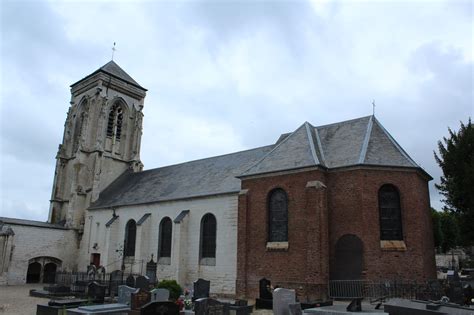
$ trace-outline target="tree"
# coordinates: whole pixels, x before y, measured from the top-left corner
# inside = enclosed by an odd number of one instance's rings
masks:
[[[448,128],[449,134],[449,138],[444,137],[443,141],[438,141],[439,155],[434,153],[435,159],[443,171],[443,175],[440,180],[440,184],[435,184],[435,186],[445,198],[444,200],[445,206],[443,210],[456,214],[460,225],[462,242],[464,245],[474,244],[474,130],[470,117],[466,125],[461,122],[461,126],[459,132],[454,132]]]
[[[456,248],[460,243],[460,233],[459,224],[455,213],[445,211],[440,213],[440,226],[442,234],[442,238],[441,247],[443,253],[446,253],[448,250]]]
[[[437,249],[441,248],[443,243],[443,235],[441,227],[441,213],[436,210],[433,208],[431,208],[432,220],[433,224],[434,244]]]

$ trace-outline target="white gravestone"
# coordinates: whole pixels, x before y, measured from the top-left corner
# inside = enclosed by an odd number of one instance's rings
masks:
[[[296,299],[296,295],[295,290],[288,289],[282,288],[278,288],[274,290],[273,295],[273,314],[276,315],[290,315],[289,303],[290,304],[294,304]]]

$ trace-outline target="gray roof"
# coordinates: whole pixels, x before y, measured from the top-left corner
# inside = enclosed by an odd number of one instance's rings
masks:
[[[91,205],[90,209],[149,203],[161,201],[181,199],[236,192],[240,191],[240,180],[236,177],[260,159],[274,147],[272,145],[249,150],[180,164],[144,171],[136,173],[126,172],[100,193],[99,199]]]
[[[281,135],[275,144],[250,150],[135,173],[127,172],[123,174],[100,194],[99,198],[89,209],[95,209],[198,197],[236,192],[240,191],[240,177],[311,167],[320,167],[327,169],[361,165],[420,168],[406,153],[383,127],[373,115],[333,124],[315,127],[306,122],[293,132]]]
[[[129,83],[137,87],[146,91],[146,89],[141,86],[117,64],[112,60],[89,75],[73,84],[70,86],[73,86],[78,83],[90,77],[99,72],[103,72],[110,75]]]
[[[0,217],[0,226],[4,225],[5,224],[13,225],[30,226],[42,228],[65,229],[64,230],[69,229],[61,225],[44,222],[38,221],[20,219],[4,217]]]

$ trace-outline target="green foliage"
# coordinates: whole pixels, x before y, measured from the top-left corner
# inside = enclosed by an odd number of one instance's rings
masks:
[[[441,248],[443,243],[443,234],[441,228],[441,215],[438,211],[433,208],[431,208],[432,219],[433,225],[433,230],[435,247],[437,248]]]
[[[459,132],[454,132],[448,128],[449,134],[449,138],[443,138],[443,142],[439,140],[438,145],[439,155],[435,153],[435,158],[443,172],[440,183],[435,185],[436,187],[445,198],[444,201],[446,205],[443,210],[456,214],[459,220],[463,245],[474,245],[474,130],[470,118],[465,126],[461,121],[461,126]]]
[[[176,300],[182,295],[183,291],[180,285],[174,280],[163,280],[158,283],[156,287],[159,288],[164,288],[169,290],[170,292],[170,300]]]
[[[440,225],[443,237],[443,241],[441,245],[442,250],[444,253],[453,248],[454,248],[460,244],[460,232],[458,220],[455,214],[447,211],[445,211],[440,214]]]

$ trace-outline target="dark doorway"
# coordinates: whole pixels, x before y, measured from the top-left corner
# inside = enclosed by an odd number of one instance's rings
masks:
[[[97,269],[100,265],[100,254],[98,253],[94,253],[92,254],[91,255],[91,262]]]
[[[55,278],[57,266],[53,263],[48,263],[44,266],[43,283],[55,283]]]
[[[40,263],[36,262],[34,262],[29,264],[27,272],[27,277],[26,282],[29,283],[36,283],[40,282],[41,268],[42,267]]]
[[[331,280],[354,280],[361,279],[363,267],[363,244],[359,237],[351,234],[347,234],[338,239],[336,244],[335,257],[335,261],[331,270],[331,274],[330,276]]]

